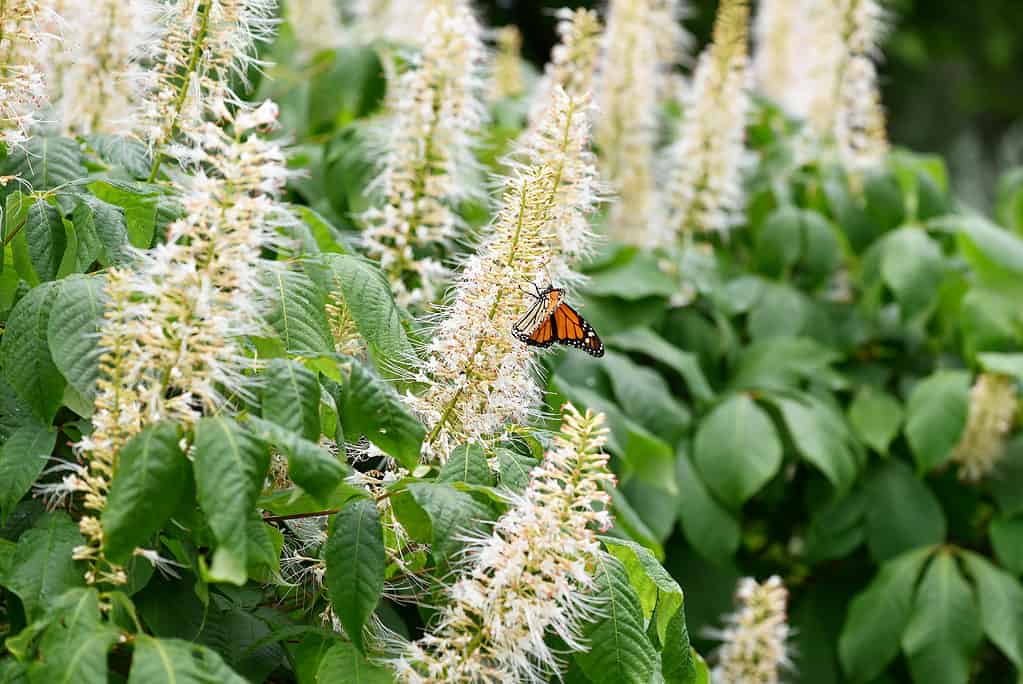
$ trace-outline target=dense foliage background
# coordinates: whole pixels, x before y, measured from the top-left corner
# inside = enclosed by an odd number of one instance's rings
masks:
[[[626,606],[624,625],[592,627],[593,652],[570,659],[565,681],[707,681],[701,654],[712,655],[740,577],[781,577],[789,593],[790,650],[784,682],[1017,682],[1023,668],[1023,440],[1008,425],[977,425],[1000,408],[983,405],[986,377],[1012,409],[1023,368],[1023,177],[1013,145],[1023,59],[1011,19],[1022,10],[1011,0],[965,5],[903,0],[890,8],[897,21],[883,74],[895,148],[881,167],[859,175],[802,152],[801,124],[759,98],[747,130],[746,209],[733,231],[653,250],[606,239],[582,269],[589,279],[572,299],[608,345],[603,359],[563,349],[542,353],[549,429],[565,401],[605,414],[618,488],[610,491],[615,525],[601,541],[616,559],[600,589]],[[0,637],[0,681],[391,681],[362,636],[364,625],[377,620],[400,637],[417,638],[441,604],[443,580],[468,535],[509,509],[501,488],[521,491],[544,447],[532,433],[494,455],[466,446],[442,468],[417,465],[425,430],[397,396],[416,389],[399,367],[430,335],[423,318],[396,303],[377,267],[357,254],[379,153],[372,135],[396,84],[386,76],[387,46],[349,43],[310,53],[286,21],[273,42],[260,49],[269,66],[238,87],[247,101],[275,100],[292,170],[284,195],[300,221],[280,228],[295,246],[262,254],[275,264],[266,336],[252,335],[246,352],[265,361],[261,393],[237,398],[237,416],[205,415],[192,427],[157,422],[124,448],[122,483],[103,520],[116,543],[108,552],[128,569],[124,586],[87,589],[77,549],[82,506],[73,498],[48,511],[38,494],[61,481],[57,460],[75,461],[70,445],[90,433],[99,367],[95,343],[106,303],[98,275],[123,262],[125,247],[152,248],[185,210],[155,172],[145,146],[113,135],[40,136],[0,157],[0,174],[28,181],[0,186],[4,250],[0,280]],[[501,159],[527,124],[529,91],[490,101],[479,175],[505,172]],[[529,60],[542,63],[554,39],[542,3],[496,3],[486,10],[492,24],[519,23]],[[377,448],[406,468],[405,476],[369,493],[353,483],[382,462],[337,459]],[[392,561],[374,500],[388,499],[410,535],[407,566]],[[332,332],[334,293],[340,291],[362,346],[353,355],[339,352]],[[487,226],[497,201],[474,195],[457,206],[467,227]],[[176,564],[160,573],[131,550],[149,541]],[[422,600],[413,606],[382,591],[408,580]],[[713,13],[706,2],[689,24],[704,44]],[[296,521],[326,519],[312,544]],[[966,467],[977,453],[993,466],[977,475]],[[607,666],[599,657],[624,652],[636,660]],[[464,258],[475,245],[467,239],[449,257]],[[373,531],[368,551],[355,531]]]

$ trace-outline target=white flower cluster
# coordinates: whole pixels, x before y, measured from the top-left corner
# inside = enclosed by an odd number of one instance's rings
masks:
[[[522,45],[522,35],[516,26],[507,25],[499,28],[494,31],[495,52],[491,85],[490,100],[519,96],[525,89],[523,73],[521,49]]]
[[[228,117],[228,104],[242,104],[231,88],[232,76],[245,83],[249,68],[259,63],[255,55],[255,44],[271,38],[275,24],[276,0],[177,0],[165,6],[161,24],[164,36],[154,52],[155,66],[147,75],[145,84],[147,93],[139,120],[140,132],[158,156],[180,131],[186,132],[201,128],[208,114],[215,120]]]
[[[422,638],[409,646],[393,664],[400,681],[416,683],[543,681],[542,676],[558,671],[557,658],[545,641],[545,636],[556,633],[573,651],[587,648],[579,633],[581,623],[601,609],[590,593],[594,585],[593,566],[602,552],[594,530],[605,531],[611,524],[606,487],[613,486],[614,477],[607,468],[608,456],[601,451],[606,433],[603,414],[580,414],[572,405],[565,405],[561,432],[542,464],[532,471],[529,485],[522,495],[511,497],[511,509],[496,522],[491,535],[472,541],[465,555],[465,574],[447,590],[449,601],[443,607],[436,625]]]
[[[749,94],[751,77],[747,48],[749,8],[746,0],[723,0],[717,15],[712,43],[700,56],[692,81],[683,102],[683,116],[678,139],[669,152],[671,173],[667,194],[668,217],[661,230],[656,224],[647,232],[652,247],[673,244],[681,235],[712,231],[724,232],[734,224],[743,204],[742,169],[745,152],[745,129],[751,104]]]
[[[773,576],[761,584],[750,578],[743,578],[739,582],[735,598],[739,605],[736,611],[724,618],[725,628],[712,634],[724,642],[717,652],[717,663],[712,672],[713,681],[720,684],[778,684],[780,669],[791,666],[786,643],[790,635],[786,613],[787,591],[779,577]]]
[[[888,151],[884,113],[878,89],[875,61],[879,56],[879,44],[885,32],[884,12],[878,0],[763,0],[758,14],[755,68],[759,90],[778,102],[789,114],[807,119],[820,139],[835,146],[839,159],[849,170],[860,171],[878,165]]]
[[[276,198],[288,175],[281,147],[253,133],[276,122],[277,108],[269,101],[255,110],[242,110],[228,125],[233,135],[211,121],[195,131],[191,158],[201,167],[180,190],[185,215],[169,225],[166,242],[147,252],[137,252],[133,270],[111,269],[106,290],[110,297],[100,344],[104,350],[92,433],[82,438],[76,448],[89,470],[66,480],[70,488],[85,492],[85,507],[97,515],[82,517],[81,528],[89,543],[76,551],[77,558],[95,561],[88,580],[118,581],[120,569],[106,565],[102,553],[102,530],[97,519],[105,506],[106,492],[121,447],[144,426],[164,419],[190,425],[208,411],[224,409],[232,396],[245,396],[249,389],[245,372],[253,363],[240,346],[240,337],[258,331],[262,313],[260,251],[277,241],[275,229],[290,218]]]
[[[547,275],[553,283],[569,288],[580,283],[582,278],[575,270],[579,262],[591,253],[596,237],[590,227],[590,219],[600,200],[602,189],[596,164],[596,158],[591,149],[591,123],[594,112],[589,92],[569,96],[559,85],[550,90],[546,111],[523,133],[509,162],[527,165],[549,164],[557,177],[556,196],[551,209],[550,263]]]
[[[157,21],[161,6],[152,0],[94,0],[90,2],[70,3],[66,18],[67,25],[75,27],[67,37],[67,52],[61,56],[59,99],[57,107],[63,130],[73,134],[112,133],[134,129],[141,100],[145,73],[139,61],[148,57],[159,35]]]
[[[661,214],[654,183],[654,165],[661,106],[671,84],[670,69],[679,60],[683,48],[688,42],[679,22],[682,8],[679,0],[611,0],[599,76],[598,103],[601,115],[595,135],[601,151],[602,171],[618,197],[608,221],[611,236],[636,244],[646,241],[647,226],[659,225]]]
[[[1018,407],[1018,394],[1015,382],[1009,377],[993,373],[983,373],[977,379],[970,393],[970,403],[967,421],[962,437],[953,454],[953,460],[960,465],[959,476],[964,481],[976,482],[991,474],[1005,452],[1005,440],[1015,421]]]
[[[468,258],[456,282],[454,301],[432,335],[426,365],[417,380],[425,386],[423,393],[407,398],[412,408],[430,430],[423,449],[425,458],[443,462],[457,444],[501,439],[514,423],[524,423],[534,414],[541,392],[533,376],[535,354],[511,335],[510,328],[533,302],[523,290],[529,284],[548,285],[554,269],[565,276],[573,257],[586,252],[590,232],[585,218],[595,205],[593,165],[588,151],[586,100],[574,101],[558,89],[534,136],[527,136],[521,150],[511,156],[513,175],[506,179],[502,206],[477,253]]]
[[[48,54],[62,39],[50,30],[59,24],[60,18],[48,4],[39,0],[9,0],[0,4],[0,141],[9,149],[20,148],[30,137],[33,126],[39,122],[39,111],[48,103]]]
[[[396,96],[390,99],[391,119],[386,131],[386,153],[383,171],[373,186],[386,203],[365,213],[363,218],[368,227],[363,235],[367,252],[380,263],[395,289],[397,300],[404,305],[432,301],[446,272],[439,260],[418,252],[451,237],[457,221],[451,205],[468,194],[468,172],[474,168],[473,148],[486,114],[481,98],[484,82],[481,73],[485,55],[480,26],[465,3],[458,3],[453,9],[439,8],[430,12],[421,31],[428,37],[420,55],[399,80]]]
[[[559,86],[572,98],[591,94],[598,60],[603,27],[596,11],[581,8],[573,10],[563,8],[557,11],[557,32],[561,39],[553,49],[543,77],[536,89],[535,104],[531,109],[531,121],[535,120],[548,105],[551,91]]]
[[[426,18],[431,11],[438,9],[452,10],[459,5],[466,6],[465,0],[352,0],[352,12],[357,22],[357,34],[367,40],[377,39],[410,45],[420,45],[430,37],[424,29]]]
[[[286,18],[291,27],[295,39],[306,57],[323,50],[328,50],[338,47],[345,39],[345,32],[338,6],[337,0],[288,0],[284,5]]]

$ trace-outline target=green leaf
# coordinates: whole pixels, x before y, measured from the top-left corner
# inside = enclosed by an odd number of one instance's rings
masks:
[[[325,218],[310,207],[303,205],[296,205],[292,208],[304,225],[308,228],[319,251],[346,254],[349,250],[339,242],[339,231]]]
[[[277,332],[287,351],[297,353],[328,353],[334,351],[334,344],[325,313],[326,295],[304,272],[276,269],[269,272],[266,277],[271,294],[271,309],[266,319]]]
[[[152,163],[145,143],[126,135],[108,134],[94,134],[85,137],[88,143],[102,160],[112,165],[119,166],[136,179],[142,180],[148,177]]]
[[[801,456],[823,473],[839,491],[847,491],[855,481],[858,469],[857,458],[851,447],[852,438],[841,416],[822,402],[804,394],[800,401],[773,397],[772,400],[781,412],[791,438]]]
[[[781,206],[769,214],[756,234],[754,253],[759,270],[771,276],[778,276],[795,264],[799,259],[802,246],[801,210],[791,206]]]
[[[607,340],[608,345],[631,352],[643,354],[672,368],[684,379],[691,394],[698,400],[704,402],[713,400],[714,394],[700,366],[698,356],[690,352],[682,351],[647,328],[634,328],[614,335]]]
[[[442,465],[436,481],[440,483],[450,483],[461,482],[489,486],[493,485],[493,478],[486,454],[481,446],[471,444],[458,446],[453,451],[446,462]]]
[[[893,292],[903,311],[903,317],[907,319],[931,308],[937,299],[935,295],[945,275],[946,267],[940,246],[918,227],[907,227],[894,232],[885,239],[881,264],[882,277]]]
[[[358,118],[367,115],[377,108],[382,100],[386,88],[383,67],[373,47],[360,46],[339,48],[332,54],[322,54],[310,84],[308,106],[308,120],[311,131],[321,131],[344,126]]]
[[[585,651],[573,653],[572,657],[593,684],[648,684],[658,657],[644,630],[644,622],[639,598],[629,582],[626,570],[616,558],[601,554],[596,561],[594,595],[601,604],[603,616],[585,626],[582,631],[589,649]]]
[[[0,162],[0,175],[11,175],[20,176],[35,192],[51,190],[86,176],[86,170],[82,164],[79,145],[73,138],[34,136],[18,149],[12,150],[8,157]]]
[[[535,459],[518,453],[512,450],[498,447],[495,451],[498,463],[498,482],[499,486],[518,492],[523,491],[528,484],[531,471],[539,462]]]
[[[0,343],[0,365],[5,379],[25,403],[47,424],[51,423],[61,403],[65,381],[51,357],[47,337],[48,321],[59,291],[57,284],[48,283],[33,288],[16,304],[7,321],[6,328]]]
[[[1023,273],[1023,239],[1003,229],[978,214],[968,216],[956,217],[955,227],[958,231],[959,253],[967,261],[979,285],[995,290],[1004,290],[1006,294],[1019,295],[1021,291],[1020,278]]]
[[[482,530],[486,522],[493,519],[493,511],[486,505],[475,499],[471,494],[458,490],[447,484],[420,482],[413,482],[408,485],[408,489],[415,501],[429,516],[432,530],[432,552],[439,563],[445,564],[464,545],[460,539]]]
[[[830,365],[840,358],[838,354],[807,338],[787,338],[783,337],[758,341],[743,350],[730,384],[735,389],[785,390],[795,386],[802,380],[816,380],[827,379],[833,375]]]
[[[319,285],[326,290],[339,292],[361,335],[365,340],[373,363],[382,374],[393,375],[416,358],[402,323],[402,316],[391,292],[390,285],[375,264],[356,256],[336,254],[322,255],[320,262],[328,269],[327,282]]]
[[[623,566],[628,576],[630,583],[637,593],[645,621],[654,617],[659,643],[665,643],[669,633],[669,625],[682,610],[684,599],[681,587],[661,565],[649,550],[633,541],[602,536],[601,540],[610,552]]]
[[[896,398],[885,392],[869,386],[864,386],[856,394],[848,410],[849,421],[861,440],[880,454],[886,455],[890,444],[898,433],[903,421],[904,413],[902,406]]]
[[[318,441],[321,432],[320,428],[319,409],[321,391],[317,375],[297,362],[287,359],[272,359],[264,371],[264,384],[262,394],[262,414],[264,418],[311,441]]]
[[[651,297],[660,297],[667,298],[677,293],[678,285],[672,278],[661,271],[656,256],[637,251],[632,258],[609,269],[602,270],[592,275],[585,289],[588,296],[615,297],[629,301],[635,301]]]
[[[761,489],[780,469],[782,458],[782,447],[774,426],[767,414],[747,395],[734,395],[717,406],[700,424],[694,440],[694,463],[702,479],[721,501],[736,509]]]
[[[34,270],[42,281],[56,280],[67,245],[67,239],[60,211],[43,199],[38,199],[29,206],[24,231],[28,246],[28,251]]]
[[[970,378],[968,372],[939,370],[915,386],[908,399],[905,432],[911,446],[918,471],[926,472],[941,465],[947,461],[960,438],[966,423],[969,405]]]
[[[947,528],[945,515],[937,498],[927,485],[915,476],[909,466],[901,461],[893,460],[881,464],[868,478],[865,485],[866,507],[866,527],[867,543],[872,555],[877,561],[882,562],[912,548],[945,542]]]
[[[902,555],[883,564],[879,572],[867,588],[853,599],[850,605],[838,644],[838,653],[844,672],[854,682],[869,682],[879,675],[898,654],[900,641],[909,623],[917,579],[929,554],[930,549],[919,549]]]
[[[1018,381],[1023,382],[1023,353],[983,353],[976,356],[983,369],[989,372],[999,373],[1016,378]]]
[[[972,657],[982,638],[980,616],[973,592],[961,574],[951,553],[947,551],[939,551],[926,572],[916,593],[911,619],[902,638],[902,647],[908,658],[910,671],[915,681],[937,684],[965,684],[969,681]]]
[[[390,669],[369,662],[351,643],[335,641],[328,651],[323,655],[315,676],[315,681],[323,684],[333,684],[343,682],[347,684],[392,684],[394,677]]]
[[[104,322],[104,311],[108,298],[104,291],[105,282],[102,278],[75,275],[60,281],[58,294],[47,323],[47,338],[53,361],[68,382],[85,399],[91,403],[95,398],[100,359],[103,352],[97,341]]]
[[[135,639],[131,671],[128,680],[128,684],[230,684],[249,684],[247,680],[232,670],[215,651],[198,644],[178,639],[159,639],[140,634]]]
[[[780,338],[787,338],[804,333],[811,311],[811,301],[800,291],[786,284],[768,283],[751,311],[748,322],[748,327],[751,338],[758,342]]]
[[[678,610],[669,622],[666,638],[662,640],[663,646],[661,655],[662,675],[666,684],[707,684],[707,672],[704,665],[703,670],[703,679],[700,678],[700,669],[691,646],[686,621],[685,610]]]
[[[36,520],[36,526],[22,534],[18,541],[9,570],[4,580],[5,586],[20,598],[27,617],[31,620],[40,618],[55,599],[69,589],[84,585],[84,568],[72,558],[73,549],[84,542],[76,524],[65,513],[49,513]]]
[[[104,532],[105,551],[110,561],[123,564],[128,560],[136,547],[144,546],[162,527],[178,507],[188,486],[189,462],[179,446],[180,433],[174,423],[162,422],[147,427],[127,443],[119,452],[117,468],[101,519]]]
[[[618,404],[628,416],[670,444],[675,444],[687,432],[691,419],[689,412],[673,398],[666,381],[656,372],[632,362],[629,358],[614,352],[608,352],[602,364],[609,379]]]
[[[1023,518],[1009,518],[998,516],[992,520],[989,530],[990,540],[996,557],[1000,563],[1015,574],[1023,574]]]
[[[825,560],[837,559],[846,556],[865,540],[864,519],[866,511],[866,498],[861,489],[856,489],[847,495],[840,494],[813,512],[806,536],[806,546],[805,555],[808,562],[815,564]]]
[[[206,516],[218,545],[214,554],[209,576],[214,580],[241,585],[245,583],[248,551],[245,529],[249,513],[254,509],[269,463],[269,453],[262,443],[231,420],[223,417],[207,417],[200,420],[195,428],[194,460],[193,464],[199,505]]]
[[[254,418],[249,418],[246,424],[263,440],[272,444],[287,455],[289,464],[289,477],[300,487],[311,495],[322,505],[327,505],[345,476],[350,473],[350,468],[335,456],[315,442],[307,440],[288,430],[268,421]]]
[[[714,499],[692,465],[688,456],[683,453],[678,456],[678,480],[680,493],[677,499],[678,517],[687,541],[705,558],[720,563],[732,557],[740,545],[741,531],[739,523],[732,514]]]
[[[1016,578],[989,562],[986,558],[969,551],[963,551],[962,556],[968,572],[974,579],[979,600],[981,626],[985,634],[1005,655],[1018,669],[1023,670],[1023,587]]]
[[[376,502],[371,499],[360,499],[349,503],[332,519],[325,551],[327,588],[336,613],[349,637],[360,651],[364,653],[363,628],[377,605],[383,588],[386,557],[383,540],[383,531]]]
[[[160,198],[152,186],[111,180],[90,182],[89,189],[97,198],[110,205],[121,208],[124,213],[124,222],[130,244],[136,248],[148,249],[153,243],[157,227]],[[120,237],[116,225],[111,231],[109,249]],[[111,259],[116,255],[110,254]]]
[[[57,432],[40,422],[30,422],[16,429],[0,447],[0,522],[6,520],[15,506],[28,491],[42,472],[56,444]]]
[[[422,424],[407,411],[400,398],[394,390],[355,360],[351,360],[339,407],[346,436],[351,441],[362,435],[405,467],[411,470],[418,464],[421,446],[425,433]]]
[[[80,235],[88,236],[90,240],[95,240],[95,259],[105,266],[123,264],[130,258],[128,250],[129,241],[127,227],[123,210],[115,206],[90,195],[83,195],[78,200],[72,213],[72,222]]]
[[[117,629],[99,622],[99,610],[94,591],[88,593],[95,609],[94,623],[90,620],[73,622],[75,616],[66,616],[52,622],[44,634],[39,650],[42,655],[42,662],[33,666],[29,672],[31,681],[59,684],[106,684],[108,680],[108,652],[121,636]]]

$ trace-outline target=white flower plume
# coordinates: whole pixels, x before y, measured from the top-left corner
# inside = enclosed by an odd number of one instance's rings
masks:
[[[249,380],[245,373],[254,363],[241,346],[241,337],[259,331],[262,312],[260,250],[277,242],[275,228],[289,221],[288,213],[276,199],[288,175],[282,148],[252,132],[276,120],[276,107],[268,102],[252,112],[242,110],[232,123],[233,136],[212,122],[205,125],[190,156],[203,168],[180,188],[185,215],[169,225],[166,242],[147,252],[136,252],[133,268],[111,269],[106,289],[110,298],[100,342],[103,352],[92,432],[75,446],[88,469],[77,482],[91,514],[82,518],[81,528],[89,543],[76,551],[76,557],[93,561],[87,580],[117,582],[123,580],[123,570],[106,562],[102,549],[103,537],[99,519],[120,448],[145,426],[164,419],[190,425],[210,411],[229,408],[230,396],[247,395]]]
[[[47,78],[49,69],[48,58],[62,42],[61,37],[50,30],[60,24],[60,17],[46,3],[35,0],[11,0],[0,4],[0,99],[0,141],[10,150],[20,147],[30,138],[32,127],[39,122],[39,112],[48,102],[49,85]]]
[[[512,424],[528,422],[541,395],[533,376],[533,352],[511,335],[511,326],[532,303],[522,289],[530,283],[546,286],[555,273],[568,278],[572,259],[586,251],[589,235],[587,218],[596,203],[593,186],[595,173],[588,150],[586,100],[574,101],[559,89],[533,136],[528,136],[512,160],[513,175],[506,179],[502,205],[479,250],[467,260],[455,284],[454,300],[435,330],[428,348],[428,359],[417,381],[427,388],[419,395],[408,397],[412,408],[430,429],[424,445],[424,457],[443,462],[457,444],[501,439]]]
[[[658,224],[662,213],[655,194],[654,165],[661,104],[667,96],[670,83],[669,71],[679,59],[688,39],[680,25],[681,3],[677,0],[611,0],[598,82],[598,105],[601,115],[597,124],[596,136],[601,152],[602,172],[619,198],[612,208],[608,223],[611,235],[626,242],[643,243],[647,226]]]
[[[953,460],[959,464],[959,478],[965,481],[974,482],[981,480],[993,471],[1004,454],[1006,437],[1013,427],[1018,407],[1018,394],[1015,382],[1007,376],[991,373],[984,373],[979,376],[970,393],[970,404],[966,426],[959,443],[953,453]]]
[[[740,579],[736,593],[737,610],[724,618],[725,628],[712,634],[723,642],[717,653],[717,663],[712,672],[713,681],[722,684],[778,684],[780,669],[791,666],[786,643],[790,635],[786,613],[787,591],[779,577],[773,576],[760,584],[751,578]]]
[[[452,206],[467,194],[469,172],[475,165],[473,150],[486,113],[481,99],[483,83],[481,72],[485,54],[479,24],[467,7],[439,8],[429,12],[423,31],[429,38],[411,68],[401,76],[395,96],[390,100],[391,122],[386,131],[386,153],[383,171],[374,186],[386,203],[365,213],[363,217],[368,226],[363,237],[368,254],[379,261],[394,288],[398,301],[404,305],[436,299],[438,286],[446,272],[437,258],[423,252],[452,237],[457,222]]]
[[[72,134],[115,133],[134,128],[142,98],[142,90],[145,73],[139,61],[148,57],[159,37],[156,21],[160,12],[160,5],[152,0],[97,0],[93,2],[73,4],[65,21],[75,29],[68,37],[69,48],[60,65],[61,96],[57,106],[63,129]]]
[[[563,8],[557,11],[557,32],[561,40],[554,47],[542,78],[536,89],[530,109],[530,121],[531,127],[549,105],[552,90],[559,87],[570,97],[575,98],[592,94],[603,28],[596,11],[585,9],[570,10]]]
[[[587,648],[579,635],[581,623],[600,610],[590,593],[594,586],[593,566],[602,552],[594,530],[606,530],[611,524],[606,487],[613,486],[614,477],[607,468],[608,456],[601,450],[606,438],[603,414],[581,413],[566,403],[561,431],[543,462],[532,471],[526,492],[511,499],[512,508],[496,522],[491,535],[472,541],[465,555],[465,573],[447,592],[449,599],[432,629],[418,641],[409,645],[393,664],[400,681],[413,683],[543,681],[545,675],[558,672],[557,658],[545,642],[545,635],[556,634],[575,651]]]
[[[345,31],[336,0],[288,0],[284,5],[286,18],[292,29],[293,34],[306,58],[311,54],[324,50],[336,48],[346,40]]]
[[[155,153],[154,176],[166,147],[178,133],[202,128],[208,114],[214,120],[228,116],[228,105],[243,105],[231,88],[232,76],[246,83],[248,69],[258,62],[255,55],[255,45],[272,37],[275,25],[276,0],[178,0],[165,6],[161,20],[162,40],[154,52],[155,65],[146,75],[146,95],[139,121],[140,133]]]
[[[747,0],[724,0],[718,10],[712,43],[699,58],[691,86],[685,96],[679,138],[669,151],[670,173],[667,195],[668,217],[663,231],[655,225],[647,232],[652,246],[672,244],[680,236],[697,232],[726,231],[734,222],[743,205],[742,172],[745,130],[750,104],[749,92],[750,74],[747,43],[749,11]]]

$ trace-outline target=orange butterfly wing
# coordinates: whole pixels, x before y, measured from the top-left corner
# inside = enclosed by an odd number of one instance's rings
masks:
[[[600,357],[604,355],[603,343],[590,324],[569,305],[563,302],[551,314],[551,319],[554,323],[556,341],[565,344],[579,348],[593,356]]]
[[[557,341],[554,329],[553,317],[549,317],[530,334],[523,339],[528,345],[546,348],[551,346]]]

